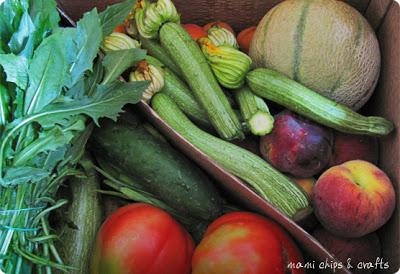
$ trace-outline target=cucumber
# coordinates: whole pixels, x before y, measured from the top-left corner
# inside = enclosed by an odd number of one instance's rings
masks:
[[[170,22],[164,24],[160,30],[160,40],[161,44],[171,58],[181,70],[185,81],[190,87],[195,97],[206,112],[212,125],[221,137],[228,140],[235,139],[243,139],[244,137],[240,122],[232,108],[227,98],[216,80],[202,52],[196,43],[182,26],[175,23]]]
[[[169,56],[165,50],[157,41],[140,36],[140,41],[143,48],[147,50],[147,53],[151,56],[156,58],[167,67],[174,72],[177,76],[182,76],[182,73],[180,69]]]
[[[253,94],[250,89],[246,85],[238,90],[235,91],[235,97],[238,104],[240,108],[241,114],[246,122],[249,129],[254,135],[261,136],[265,135],[271,132],[273,128],[274,122],[274,118],[270,113],[269,109],[267,105],[263,99]]]
[[[71,200],[69,208],[66,212],[62,212],[63,219],[68,219],[68,223],[64,224],[61,229],[60,244],[60,251],[66,265],[77,268],[69,273],[75,274],[83,274],[90,273],[90,263],[92,251],[96,238],[97,232],[101,224],[102,218],[102,211],[100,199],[100,194],[96,191],[100,188],[98,177],[91,160],[86,154],[79,162],[85,171],[86,178],[74,178],[69,181],[71,196]]]
[[[220,139],[201,130],[193,124],[167,95],[160,93],[153,97],[152,104],[153,109],[159,114],[161,118],[180,134],[188,141],[210,157],[214,161],[220,165],[229,172],[245,181],[250,185],[265,199],[272,205],[286,215],[295,219],[310,210],[307,196],[300,188],[258,156],[248,151],[230,143]]]
[[[247,82],[252,91],[257,95],[277,103],[318,123],[345,133],[364,135],[383,136],[389,134],[394,128],[393,124],[389,121],[381,117],[372,116],[368,117],[360,115],[349,108],[323,96],[313,91],[280,73],[269,69],[260,68],[254,70],[247,75]]]
[[[189,88],[185,83],[181,80],[170,70],[167,67],[164,71],[164,88],[160,91],[166,94],[173,99],[183,112],[192,120],[199,124],[204,126],[211,127],[211,124],[208,118],[207,114],[202,106],[197,102]]]
[[[120,118],[117,124],[108,119],[102,123],[100,128],[96,129],[92,137],[93,150],[96,155],[100,155],[104,159],[109,160],[126,174],[142,185],[146,191],[158,197],[172,208],[183,215],[205,220],[212,220],[221,214],[221,198],[216,189],[206,175],[188,159],[169,145],[168,143],[153,135],[140,123],[129,123]]]

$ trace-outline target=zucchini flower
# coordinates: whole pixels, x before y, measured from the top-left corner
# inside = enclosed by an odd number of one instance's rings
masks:
[[[171,22],[180,23],[180,17],[173,3],[169,0],[159,0],[155,3],[151,3],[146,0],[138,0],[135,13],[135,19],[138,31],[139,31],[140,35],[146,38],[157,38],[159,30],[163,24],[167,22]]]
[[[201,48],[219,83],[223,86],[227,88],[233,89],[241,87],[243,84],[247,73],[250,69],[252,62],[251,58],[244,53],[230,46],[215,46],[209,38],[203,38],[199,40]]]
[[[124,22],[125,29],[128,35],[132,37],[137,38],[139,32],[138,32],[135,20],[135,8],[133,8]]]
[[[121,50],[126,49],[136,48],[140,48],[140,42],[134,39],[123,33],[114,32],[105,38],[103,42],[102,49],[104,52]]]
[[[164,77],[162,69],[153,65],[149,64],[146,60],[140,61],[136,69],[136,70],[131,72],[129,78],[130,82],[137,81],[150,81],[150,84],[143,94],[142,98],[145,102],[149,102],[154,94],[160,91],[164,86]]]
[[[225,28],[215,25],[208,30],[208,37],[215,46],[229,46],[233,47],[237,49],[239,48],[236,38],[233,33]]]

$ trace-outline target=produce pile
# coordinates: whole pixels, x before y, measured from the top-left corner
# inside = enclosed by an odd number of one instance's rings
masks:
[[[391,134],[394,124],[382,117],[364,116],[357,112],[370,98],[379,76],[380,60],[379,46],[373,31],[363,16],[346,4],[335,0],[286,0],[269,11],[258,25],[245,29],[238,34],[226,23],[218,21],[201,26],[194,24],[181,24],[178,12],[171,0],[126,0],[99,12],[95,9],[84,14],[74,27],[62,27],[55,0],[6,0],[0,7],[0,194],[0,269],[6,273],[158,273],[168,274],[247,273],[304,273],[302,253],[290,236],[279,225],[265,217],[246,211],[199,167],[169,143],[146,119],[135,103],[147,104],[174,130],[218,165],[242,180],[274,209],[287,218],[298,221],[341,261],[374,262],[380,255],[380,242],[375,232],[389,220],[395,208],[395,193],[390,179],[378,166],[378,138]],[[349,32],[340,32],[341,23]],[[322,20],[321,13],[330,15]]]

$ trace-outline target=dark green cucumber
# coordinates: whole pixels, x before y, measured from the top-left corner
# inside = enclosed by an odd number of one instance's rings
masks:
[[[244,136],[240,122],[232,108],[227,98],[215,78],[202,52],[196,43],[182,26],[175,23],[170,22],[163,25],[160,30],[160,40],[161,44],[171,58],[181,70],[185,81],[190,87],[196,99],[207,113],[210,121],[220,136],[225,139],[229,140],[238,138],[243,140]]]
[[[247,82],[252,91],[259,96],[277,103],[318,123],[345,133],[353,134],[383,136],[389,134],[394,128],[393,124],[389,121],[381,117],[370,116],[370,117],[363,116],[344,106],[313,91],[280,73],[269,69],[260,68],[254,70],[247,75]]]
[[[163,47],[155,40],[149,39],[142,37],[140,37],[140,41],[143,48],[146,49],[148,54],[156,58],[160,61],[177,75],[182,76],[181,70],[180,69],[169,56]]]
[[[203,131],[194,125],[168,96],[159,92],[152,100],[152,107],[160,116],[167,123],[187,140],[203,152],[229,172],[245,181],[250,185],[265,199],[284,214],[295,219],[306,211],[310,211],[308,197],[299,187],[257,155],[230,143],[220,139]]]
[[[102,218],[102,211],[100,199],[100,194],[96,191],[100,188],[99,179],[91,160],[86,156],[79,162],[85,171],[86,178],[74,178],[70,180],[69,184],[71,192],[71,199],[69,208],[67,212],[62,214],[64,218],[69,220],[61,229],[60,244],[60,250],[65,264],[77,269],[69,272],[75,274],[85,274],[90,273],[90,263],[97,232],[101,224]]]
[[[273,116],[271,115],[268,107],[266,103],[263,99],[252,93],[252,92],[247,86],[243,86],[243,87],[235,91],[235,95],[236,101],[240,108],[241,114],[245,121],[250,131],[255,135],[262,136],[267,134],[271,132],[273,128],[274,120]]]
[[[211,220],[221,214],[221,198],[209,179],[201,170],[188,159],[169,145],[168,143],[153,135],[141,123],[133,124],[129,124],[121,119],[117,124],[109,120],[101,124],[101,128],[96,129],[92,135],[94,148],[95,153],[110,161],[120,169],[127,175],[132,177],[144,187],[146,191],[158,197],[171,207],[184,215],[206,220]]]

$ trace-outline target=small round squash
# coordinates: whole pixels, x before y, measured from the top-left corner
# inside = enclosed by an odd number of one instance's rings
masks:
[[[370,97],[376,85],[379,76],[380,66],[380,52],[377,38],[373,30],[365,18],[356,10],[342,1],[330,0],[287,0],[275,6],[268,12],[257,27],[250,49],[250,55],[257,67],[265,67],[276,70],[329,98],[346,105],[354,110],[361,108]]]

